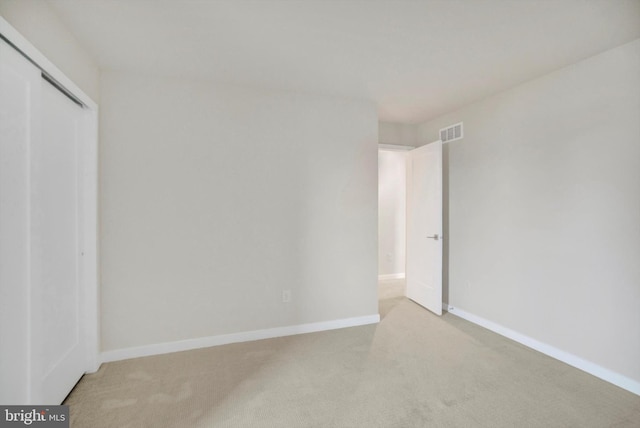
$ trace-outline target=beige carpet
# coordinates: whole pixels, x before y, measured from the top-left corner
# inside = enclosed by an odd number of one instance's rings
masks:
[[[401,296],[403,283],[390,281],[381,285],[381,324],[231,345],[104,364],[98,373],[84,377],[65,402],[70,405],[72,427],[155,427],[522,427],[640,427],[640,397],[598,379],[449,314],[437,317]]]

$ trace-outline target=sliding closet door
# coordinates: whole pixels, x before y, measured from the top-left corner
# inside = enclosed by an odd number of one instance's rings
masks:
[[[28,354],[31,345],[29,325],[27,317],[30,312],[30,214],[30,155],[32,142],[38,139],[40,118],[39,112],[41,80],[40,71],[4,42],[0,40],[0,404],[22,404],[30,397],[30,361]]]
[[[31,246],[32,268],[32,357],[34,396],[37,402],[57,404],[62,401],[85,371],[85,350],[81,332],[82,305],[82,290],[80,278],[80,263],[81,251],[80,232],[79,151],[83,115],[82,108],[49,83],[43,80],[41,90],[41,138],[32,144],[31,167]]]
[[[83,166],[91,161],[92,147],[87,148],[87,112],[43,78],[40,70],[5,42],[0,39],[0,404],[60,404],[89,366],[91,351],[86,339],[97,326],[91,316],[96,311],[88,306],[95,292],[95,262],[91,259],[95,253],[95,213],[93,206],[95,175],[93,170]]]

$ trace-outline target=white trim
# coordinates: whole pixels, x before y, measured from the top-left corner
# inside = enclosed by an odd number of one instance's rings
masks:
[[[413,146],[401,145],[391,144],[382,143],[378,144],[378,150],[399,151],[409,151],[414,149],[417,148]]]
[[[84,110],[85,116],[81,131],[84,135],[83,141],[84,145],[80,153],[82,157],[80,168],[84,179],[83,184],[78,190],[82,193],[81,200],[81,210],[84,214],[84,218],[81,222],[82,226],[82,259],[81,280],[84,285],[82,300],[83,306],[86,310],[82,321],[86,344],[86,372],[95,372],[100,367],[99,354],[100,346],[99,325],[98,276],[97,233],[97,186],[98,152],[97,148],[98,134],[98,105],[34,46],[4,19],[0,15],[0,33],[32,61],[87,106]]]
[[[499,324],[470,313],[458,308],[448,305],[446,310],[453,315],[457,316],[501,335],[581,370],[635,394],[640,395],[640,382],[567,352],[510,329]]]
[[[442,302],[442,309],[443,311],[447,311],[447,312],[449,311],[449,307],[448,303]]]
[[[405,273],[396,273],[392,274],[386,274],[378,275],[378,279],[379,281],[381,280],[400,279],[404,279],[405,277]]]
[[[106,351],[101,354],[101,362],[107,362],[163,354],[221,345],[287,336],[308,333],[344,328],[378,323],[381,319],[379,314],[365,316],[289,326],[206,337],[170,342]]]
[[[86,105],[90,110],[97,110],[98,105],[59,69],[50,61],[25,38],[16,30],[0,15],[0,33],[25,54],[52,77]]]

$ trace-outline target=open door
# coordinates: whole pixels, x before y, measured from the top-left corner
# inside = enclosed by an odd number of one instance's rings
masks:
[[[406,291],[407,297],[436,314],[442,315],[442,253],[443,249],[442,220],[442,141],[437,141],[407,152],[407,171],[406,274]]]

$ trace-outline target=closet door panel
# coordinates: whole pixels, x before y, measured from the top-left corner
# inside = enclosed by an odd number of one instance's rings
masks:
[[[33,142],[39,138],[39,111],[41,79],[39,70],[3,41],[0,40],[0,404],[23,404],[29,400],[31,395],[30,370],[30,301],[31,291],[30,250],[30,155]]]
[[[82,239],[83,191],[87,179],[81,177],[81,143],[86,136],[84,131],[86,112],[43,78],[39,69],[4,41],[0,39],[0,404],[60,404],[84,372],[87,365],[86,331],[83,327],[85,292],[81,282],[82,268],[81,247]]]
[[[84,349],[80,327],[82,294],[80,278],[79,177],[78,149],[82,116],[82,109],[49,83],[43,81],[41,95],[42,138],[33,145],[31,174],[32,234],[32,313],[33,329],[32,340],[34,391],[39,388],[41,394],[33,396],[44,403],[55,404],[62,401],[84,372]]]

